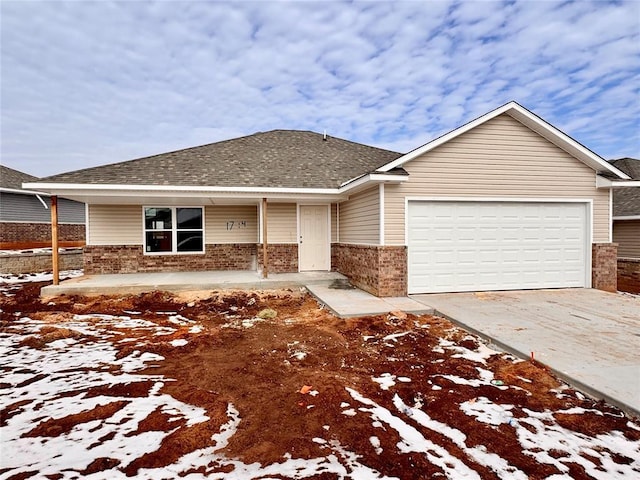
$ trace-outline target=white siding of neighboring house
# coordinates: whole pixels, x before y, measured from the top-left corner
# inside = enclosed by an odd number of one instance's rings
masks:
[[[339,212],[339,237],[340,243],[358,244],[375,245],[379,244],[380,228],[379,188],[376,184],[376,186],[354,195],[347,201],[340,203]]]
[[[405,245],[405,197],[489,197],[593,199],[593,242],[609,242],[609,193],[607,189],[596,190],[596,172],[508,115],[503,114],[475,128],[403,165],[409,174],[409,180],[403,184],[385,185],[385,244],[390,245]],[[340,216],[342,221],[342,206]]]
[[[622,221],[614,221],[613,230],[613,242],[618,244],[618,257],[640,258],[640,220],[626,220]]]

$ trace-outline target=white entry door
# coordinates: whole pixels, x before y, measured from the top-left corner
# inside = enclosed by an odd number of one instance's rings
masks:
[[[575,287],[587,287],[589,225],[587,203],[470,201],[409,201],[408,206],[408,293],[425,293]]]
[[[300,205],[300,212],[299,265],[299,271],[330,270],[330,252],[329,229],[329,209],[327,205]]]

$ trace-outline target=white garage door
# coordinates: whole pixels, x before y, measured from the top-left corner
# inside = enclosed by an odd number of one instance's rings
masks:
[[[408,206],[408,293],[424,293],[574,287],[586,287],[587,274],[587,203],[496,202],[454,201],[409,201]]]

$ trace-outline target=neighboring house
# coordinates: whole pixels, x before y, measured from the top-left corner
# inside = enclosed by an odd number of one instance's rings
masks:
[[[613,241],[618,244],[618,257],[640,258],[640,188],[636,187],[624,187],[613,189]],[[640,159],[624,158],[623,159],[613,160],[610,163],[636,181],[640,181]]]
[[[0,165],[0,249],[33,248],[51,246],[51,226],[50,201],[49,194],[35,190],[23,189],[22,184],[29,182],[37,182],[38,178],[16,170]],[[84,244],[85,232],[85,205],[75,201],[64,199],[59,199],[59,237],[61,246],[76,246]]]
[[[629,187],[624,186],[613,188],[613,241],[618,244],[618,259],[617,266],[618,290],[636,293],[640,293],[640,185]],[[628,175],[636,184],[640,182],[640,159],[624,158],[610,161],[611,164]]]
[[[267,244],[268,272],[290,272],[334,269],[348,276],[354,284],[381,297],[416,293],[576,287],[616,288],[616,249],[611,239],[610,186],[602,186],[600,172],[625,181],[629,176],[517,103],[511,102],[404,155],[310,132],[277,130],[160,155],[52,176],[24,185],[88,204],[88,233],[85,251],[85,273],[263,269],[263,245]]]

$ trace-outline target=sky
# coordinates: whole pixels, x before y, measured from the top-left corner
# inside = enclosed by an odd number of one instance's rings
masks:
[[[0,81],[0,163],[38,177],[160,153],[275,129],[308,130],[405,153],[514,99],[604,158],[640,157],[640,1],[486,1],[326,2],[96,1],[0,1],[1,68]]]

